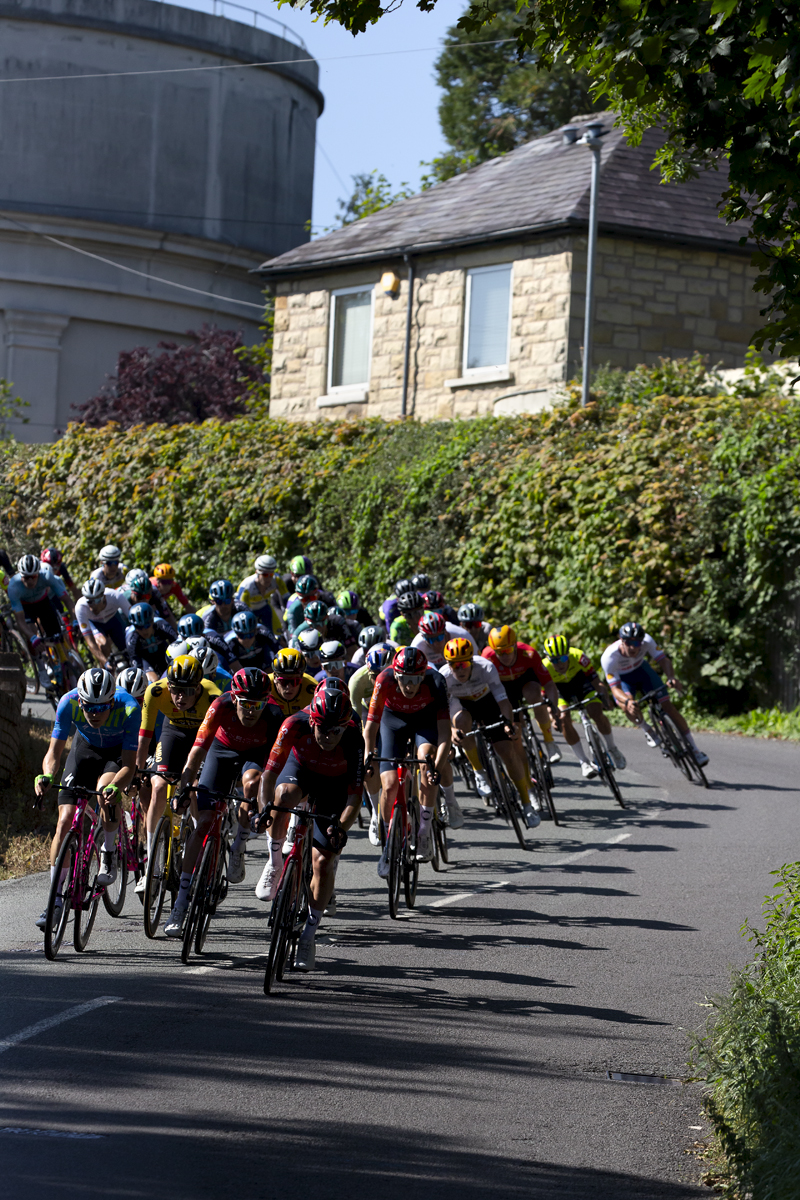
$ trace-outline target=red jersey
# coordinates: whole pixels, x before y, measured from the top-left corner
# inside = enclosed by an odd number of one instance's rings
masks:
[[[379,722],[385,708],[392,712],[403,714],[418,713],[432,705],[435,709],[435,720],[449,722],[449,705],[445,681],[439,672],[431,667],[426,670],[421,684],[415,696],[407,696],[403,694],[396,679],[393,667],[387,667],[379,674],[373,690],[368,713],[368,720]]]
[[[190,607],[190,603],[180,586],[176,580],[172,580],[169,590],[165,593],[158,588],[158,582],[155,577],[151,577],[151,582],[154,592],[158,592],[165,600],[168,596],[173,596],[185,610]]]
[[[509,666],[502,663],[495,650],[487,646],[482,652],[482,656],[495,666],[502,682],[513,682],[525,674],[528,670],[532,670],[541,687],[553,681],[543,663],[541,657],[536,649],[527,644],[518,642],[516,648],[516,657],[513,663]]]
[[[240,722],[233,698],[228,692],[212,701],[197,731],[194,745],[207,748],[215,738],[223,745],[237,751],[244,751],[267,745],[272,746],[277,736],[284,717],[278,706],[268,701],[255,724],[247,728]]]
[[[336,779],[346,778],[348,793],[360,797],[363,780],[363,740],[360,728],[354,720],[350,720],[338,745],[332,749],[323,749],[317,741],[306,710],[301,711],[283,720],[277,739],[274,743],[265,770],[276,775],[280,773],[291,755],[300,764],[316,774]]]

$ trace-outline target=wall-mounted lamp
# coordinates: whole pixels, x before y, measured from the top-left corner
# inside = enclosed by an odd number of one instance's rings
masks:
[[[387,271],[382,274],[380,281],[380,290],[386,295],[393,298],[398,295],[400,287],[400,280],[397,274],[391,271]]]

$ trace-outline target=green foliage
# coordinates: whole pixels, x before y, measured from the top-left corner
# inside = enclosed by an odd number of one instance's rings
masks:
[[[773,738],[785,740],[800,740],[800,708],[786,711],[777,706],[769,708],[756,708],[743,713],[725,717],[709,718],[708,714],[685,707],[684,714],[691,723],[693,728],[706,729],[726,733],[736,733],[747,736]]]
[[[265,304],[264,323],[259,327],[262,335],[262,341],[256,345],[240,347],[233,352],[242,364],[244,371],[243,380],[246,384],[245,399],[246,408],[253,417],[268,418],[269,412],[272,356],[273,350],[275,301],[272,295],[265,293],[264,300]]]
[[[380,172],[374,170],[368,174],[358,174],[353,176],[354,190],[349,199],[339,201],[339,227],[345,226],[382,209],[400,200],[408,198],[414,194],[408,183],[401,183],[399,190],[394,191],[388,179]]]
[[[12,439],[6,424],[10,421],[17,421],[27,425],[29,419],[24,413],[24,409],[29,408],[29,402],[13,396],[13,385],[4,379],[0,379],[0,442],[8,442]]]
[[[759,933],[746,923],[742,930],[756,946],[756,958],[742,970],[733,973],[731,995],[714,1001],[714,1013],[707,1032],[696,1042],[692,1067],[709,1088],[707,1108],[740,1188],[757,1200],[795,1200],[800,1174],[800,863],[792,863],[773,873],[779,877],[773,892],[764,902],[765,930]]]
[[[19,493],[38,498],[34,510],[12,499],[8,516],[40,542],[59,545],[79,574],[93,566],[98,547],[113,539],[131,564],[172,561],[197,598],[215,574],[239,578],[257,552],[267,549],[285,563],[293,553],[306,552],[329,587],[353,586],[376,608],[398,576],[424,568],[454,601],[479,600],[492,618],[516,621],[524,634],[538,639],[558,629],[597,654],[621,622],[635,616],[676,655],[697,705],[725,714],[770,701],[770,655],[775,645],[792,660],[794,602],[800,586],[800,408],[792,397],[730,395],[693,360],[638,369],[625,380],[607,371],[608,389],[595,388],[593,404],[582,410],[576,386],[551,410],[525,417],[430,423],[370,421],[308,424],[247,418],[189,426],[90,429],[73,426],[60,442],[43,448],[14,478]],[[669,395],[669,385],[693,394]]]

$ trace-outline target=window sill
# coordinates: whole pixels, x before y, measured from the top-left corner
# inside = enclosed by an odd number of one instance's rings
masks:
[[[368,398],[368,387],[365,385],[360,387],[344,389],[326,394],[318,397],[316,403],[318,408],[340,406],[357,403],[366,403]]]
[[[444,386],[451,389],[468,387],[485,384],[513,382],[513,375],[507,366],[485,368],[468,371],[463,377],[444,380]]]

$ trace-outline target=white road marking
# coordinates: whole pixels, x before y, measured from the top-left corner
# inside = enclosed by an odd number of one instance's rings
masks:
[[[476,895],[477,893],[471,892],[473,893],[461,893],[435,901],[429,907],[442,907]]]
[[[61,1013],[33,1024],[4,1039],[0,1040],[0,1053],[1,1053],[64,1022],[78,1017],[103,1006],[119,1001],[122,997],[114,996],[101,996],[85,1003],[71,1007]]]

